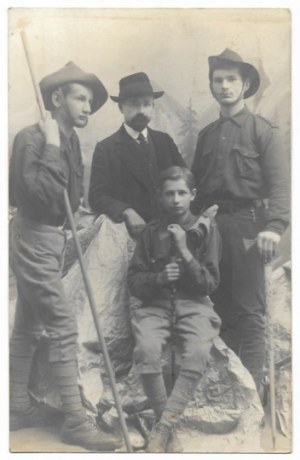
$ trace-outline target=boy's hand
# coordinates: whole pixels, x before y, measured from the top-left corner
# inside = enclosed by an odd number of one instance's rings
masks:
[[[178,264],[179,263],[173,262],[168,264],[164,267],[163,271],[159,273],[157,278],[158,284],[163,285],[165,285],[174,282],[178,280],[180,276],[180,268]]]
[[[123,216],[125,220],[127,228],[129,233],[132,238],[137,238],[140,234],[145,226],[145,221],[141,218],[139,214],[131,208],[126,208],[123,213]]]
[[[174,240],[176,246],[180,253],[186,250],[187,249],[186,238],[186,233],[180,225],[176,224],[170,224],[168,227],[168,231],[171,233]]]
[[[45,138],[46,144],[51,144],[60,147],[60,140],[59,129],[57,121],[51,117],[51,113],[47,110],[45,119],[39,121],[39,126]]]

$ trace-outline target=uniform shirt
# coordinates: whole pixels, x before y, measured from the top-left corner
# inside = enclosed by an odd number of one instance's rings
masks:
[[[57,226],[62,225],[66,217],[63,193],[67,186],[71,205],[73,211],[77,210],[83,191],[83,167],[79,139],[74,130],[69,139],[60,131],[61,143],[60,147],[45,143],[44,137],[37,124],[26,128],[18,133],[14,141],[10,169],[10,205],[19,208],[25,217],[44,224]]]
[[[170,261],[170,257],[174,250],[172,247],[170,234],[167,230],[168,223],[164,221],[153,221],[145,227],[137,243],[134,254],[129,267],[128,274],[128,281],[130,290],[133,295],[145,302],[153,300],[170,298],[170,285],[162,287],[158,283],[157,279],[158,275]],[[218,230],[214,220],[210,226],[209,234],[201,242],[192,238],[192,235],[187,232],[187,245],[193,256],[190,262],[179,261],[181,273],[180,279],[175,283],[178,297],[183,299],[200,300],[205,296],[209,295],[218,287],[219,281],[220,239]]]
[[[199,135],[192,171],[196,179],[198,194],[192,209],[199,210],[202,204],[217,198],[230,200],[239,199],[269,199],[266,223],[266,229],[282,233],[288,224],[289,216],[289,201],[288,178],[286,160],[283,156],[278,130],[271,123],[260,116],[252,114],[245,106],[242,111],[229,118],[221,117],[202,130]]]

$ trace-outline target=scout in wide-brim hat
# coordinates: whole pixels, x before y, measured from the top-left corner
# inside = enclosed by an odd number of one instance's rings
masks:
[[[248,98],[257,92],[260,84],[260,77],[258,72],[256,68],[251,64],[243,61],[242,57],[239,54],[227,48],[219,55],[215,56],[211,56],[208,58],[209,66],[209,78],[212,82],[213,71],[220,68],[223,66],[234,65],[232,66],[240,68],[243,76],[249,78],[250,84],[249,90],[245,91],[244,98]]]
[[[159,91],[155,92],[152,87],[149,78],[145,72],[139,72],[122,78],[119,82],[119,96],[110,96],[114,102],[122,102],[127,99],[132,97],[151,96],[155,99],[161,97],[164,93],[164,91]]]
[[[94,74],[85,72],[72,62],[71,61],[57,71],[43,78],[40,83],[40,87],[46,110],[51,111],[53,108],[51,100],[52,93],[59,87],[65,84],[74,83],[83,84],[81,85],[87,86],[93,90],[93,101],[91,105],[91,113],[95,112],[102,107],[108,98],[108,94],[104,86],[98,78]]]

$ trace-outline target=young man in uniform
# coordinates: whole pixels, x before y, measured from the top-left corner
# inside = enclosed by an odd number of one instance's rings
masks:
[[[229,48],[219,55],[209,57],[209,72],[210,88],[213,96],[220,105],[220,118],[206,127],[200,132],[192,168],[196,181],[197,193],[192,209],[197,212],[213,203],[219,204],[219,209],[216,219],[222,237],[223,251],[220,268],[221,280],[220,286],[214,297],[216,309],[222,320],[223,339],[239,356],[254,378],[257,388],[260,386],[265,356],[265,313],[264,278],[263,263],[271,261],[289,220],[289,197],[287,169],[277,129],[273,124],[259,115],[252,114],[245,104],[245,99],[255,94],[259,87],[260,79],[257,69],[252,65],[243,61],[239,55]],[[269,203],[266,209],[263,199],[267,198]]]
[[[132,294],[142,300],[142,305],[132,311],[132,325],[135,342],[134,358],[136,371],[140,374],[145,393],[155,414],[157,422],[150,434],[147,448],[147,452],[177,452],[182,450],[176,435],[176,425],[187,404],[191,399],[206,368],[214,338],[219,335],[220,319],[213,309],[213,304],[208,296],[217,288],[219,279],[220,237],[213,218],[216,209],[212,207],[206,217],[191,215],[190,205],[196,194],[193,176],[187,168],[174,166],[162,172],[160,183],[160,200],[164,217],[148,224],[143,231],[137,245],[128,273],[129,286]],[[171,340],[181,345],[181,363],[179,373],[169,397],[167,393],[162,372],[162,348],[172,334]]]
[[[152,117],[154,106],[154,100],[163,96],[163,91],[153,91],[149,78],[145,73],[139,72],[120,79],[119,85],[119,96],[111,96],[112,101],[117,102],[125,121],[118,131],[97,144],[95,149],[92,163],[89,196],[89,202],[92,209],[99,214],[106,214],[115,222],[119,223],[125,221],[128,232],[134,238],[138,236],[145,224],[157,216],[158,208],[156,189],[159,173],[164,169],[174,165],[184,166],[184,162],[172,138],[166,133],[150,129],[148,125]]]
[[[10,204],[18,209],[13,222],[11,263],[16,277],[18,295],[13,329],[10,342],[10,430],[16,430],[21,428],[48,425],[51,421],[41,408],[33,406],[28,391],[33,356],[42,333],[46,330],[49,340],[49,358],[55,380],[59,388],[65,420],[62,429],[62,439],[65,443],[79,445],[89,450],[112,450],[121,443],[113,436],[102,432],[94,421],[86,413],[82,405],[77,379],[76,349],[77,345],[77,326],[75,317],[66,300],[61,278],[62,258],[65,241],[64,226],[66,215],[63,193],[67,189],[73,211],[77,211],[83,192],[83,168],[79,140],[74,128],[82,128],[87,125],[89,116],[100,108],[107,101],[107,92],[98,78],[93,74],[88,74],[71,62],[56,72],[42,79],[40,86],[48,116],[38,124],[27,127],[18,133],[14,141],[10,170]]]

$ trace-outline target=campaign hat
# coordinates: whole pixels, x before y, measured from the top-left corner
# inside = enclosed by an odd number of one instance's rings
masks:
[[[147,96],[151,96],[155,99],[161,97],[164,93],[164,91],[153,91],[152,84],[151,86],[150,80],[146,73],[142,72],[138,72],[130,75],[123,78],[119,81],[119,96],[110,96],[114,102],[122,102],[127,99],[133,97]]]
[[[102,107],[108,98],[108,93],[104,86],[97,76],[91,73],[86,73],[71,61],[57,71],[43,78],[40,82],[40,87],[46,110],[51,111],[53,108],[51,100],[52,93],[59,87],[65,84],[76,83],[86,86],[92,89],[93,93],[93,101],[91,105],[91,113],[94,113]]]
[[[217,69],[222,68],[222,64],[227,66],[230,64],[241,69],[243,75],[248,77],[250,82],[250,86],[248,90],[244,93],[244,98],[248,98],[256,93],[259,87],[260,83],[260,77],[258,72],[256,68],[251,64],[247,62],[244,62],[242,58],[239,54],[228,48],[227,48],[219,55],[213,56],[209,56],[208,60],[209,64],[209,78],[212,82],[213,71]]]

